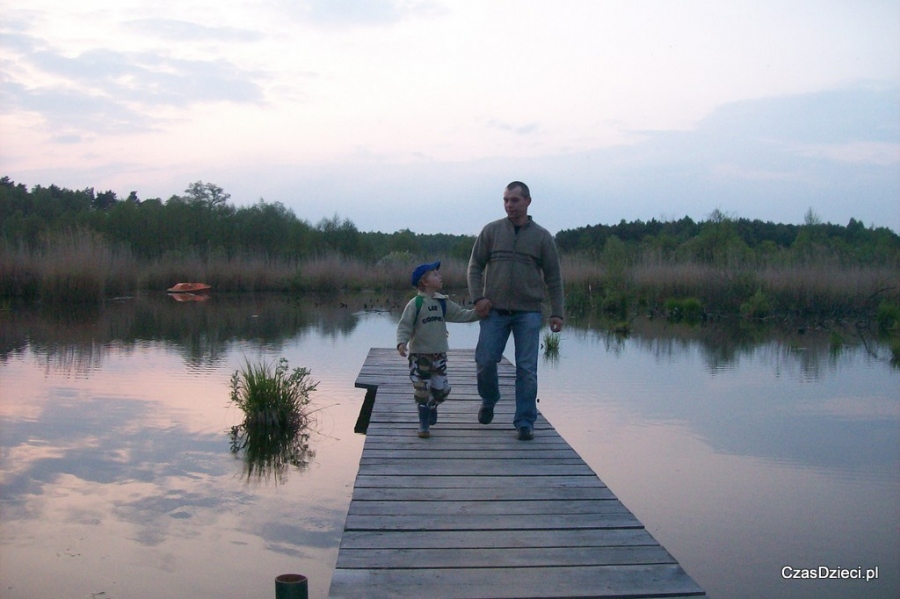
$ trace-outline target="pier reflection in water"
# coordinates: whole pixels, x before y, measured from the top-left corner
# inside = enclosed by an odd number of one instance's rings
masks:
[[[113,302],[93,310],[17,308],[0,313],[0,435],[2,474],[0,573],[5,597],[66,596],[245,596],[270,594],[275,575],[298,571],[310,577],[310,597],[325,597],[364,437],[352,432],[365,393],[352,385],[370,347],[392,347],[398,311],[388,312],[395,300],[372,297],[301,301],[290,297],[213,296],[208,301],[176,303],[164,295]],[[898,371],[889,366],[886,346],[844,330],[844,344],[836,345],[831,332],[679,325],[639,320],[628,338],[573,325],[562,334],[559,356],[541,363],[541,410],[610,487],[713,597],[790,596],[794,597],[895,596],[898,589],[898,563],[900,424]],[[244,455],[232,455],[230,432],[242,416],[229,402],[229,378],[247,360],[282,358],[309,369],[319,384],[311,406],[316,411],[309,438],[251,469]],[[787,581],[780,574],[783,566],[881,567],[879,581]],[[452,347],[475,347],[478,326],[450,325]]]

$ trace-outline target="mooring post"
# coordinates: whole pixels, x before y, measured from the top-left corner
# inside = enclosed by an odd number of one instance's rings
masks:
[[[308,599],[308,580],[306,576],[298,574],[283,574],[276,577],[275,581],[276,591],[276,599]]]

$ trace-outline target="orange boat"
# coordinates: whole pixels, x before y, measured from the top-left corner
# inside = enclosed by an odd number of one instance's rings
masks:
[[[204,283],[179,283],[166,290],[170,293],[205,293],[211,291],[211,286]]]

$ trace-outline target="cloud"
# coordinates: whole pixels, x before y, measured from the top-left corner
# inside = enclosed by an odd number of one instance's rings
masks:
[[[703,181],[727,179],[731,174],[738,179],[804,180],[808,183],[830,178],[829,169],[840,167],[839,162],[899,167],[900,117],[895,108],[900,104],[900,88],[883,89],[858,87],[807,94],[744,101],[723,105],[689,131],[640,132],[644,139],[639,143],[590,153],[609,158],[618,170],[681,171],[696,178],[694,186]]]
[[[699,130],[739,136],[743,139],[785,139],[800,143],[845,143],[862,141],[883,142],[894,142],[900,139],[900,119],[897,108],[900,104],[900,88],[858,87],[737,102],[721,107],[699,124]]]
[[[9,52],[2,66],[2,112],[17,110],[41,114],[48,129],[55,131],[89,131],[93,133],[132,133],[155,129],[164,119],[151,109],[158,107],[175,107],[181,109],[200,104],[227,102],[242,104],[261,104],[265,101],[261,84],[267,77],[263,72],[240,68],[228,60],[182,59],[155,52],[126,52],[100,48],[90,49],[70,57],[51,47],[41,39],[20,34],[4,37],[3,46]],[[31,80],[41,82],[28,86],[19,83],[16,71],[25,69],[33,73]]]
[[[154,127],[155,119],[144,113],[131,107],[127,103],[96,93],[59,86],[30,89],[16,83],[4,83],[1,96],[4,113],[13,109],[41,114],[47,129],[56,134],[62,134],[58,139],[69,143],[81,137],[72,133],[78,131],[91,134],[104,134],[131,133],[150,130]]]
[[[37,50],[37,39],[23,32],[11,32],[8,30],[4,30],[0,39],[0,47],[4,48],[4,56],[3,61],[5,69],[9,67],[11,62],[9,58],[12,55],[23,54]]]
[[[717,207],[739,216],[784,222],[799,222],[805,210],[812,205],[827,220],[844,224],[852,217],[900,230],[900,212],[895,199],[900,196],[900,115],[895,108],[900,104],[900,89],[859,87],[738,102],[720,107],[692,131],[649,133],[642,143],[592,153],[600,198],[629,205],[630,209],[619,209],[625,219],[654,217],[653,206],[673,205],[675,212],[695,216],[702,205],[708,212]],[[644,209],[644,215],[636,214],[634,208]],[[575,180],[584,180],[584,174],[578,174]]]
[[[157,19],[138,19],[125,22],[125,26],[136,33],[158,37],[164,39],[178,41],[207,41],[234,42],[243,43],[260,41],[264,37],[261,33],[252,30],[232,27],[213,27],[203,24],[182,20],[155,18]]]
[[[300,2],[285,2],[284,6],[291,14],[300,19],[323,27],[366,26],[377,26],[390,25],[414,16],[429,16],[446,12],[440,4],[431,0],[308,0]]]
[[[488,128],[516,134],[524,136],[534,134],[540,132],[541,128],[539,124],[535,122],[517,125],[493,119],[487,123]]]
[[[147,178],[137,165],[119,163],[103,167],[125,180],[120,196],[136,188],[141,197],[165,197],[181,191],[186,183],[201,177],[224,187],[237,205],[259,201],[280,202],[302,219],[314,223],[337,213],[352,220],[360,230],[391,232],[407,228],[419,233],[474,234],[486,221],[502,217],[502,186],[513,179],[528,182],[535,198],[531,211],[537,221],[553,232],[602,223],[688,216],[703,220],[715,209],[737,217],[800,224],[810,206],[827,222],[846,224],[850,218],[900,231],[900,161],[900,135],[889,136],[900,117],[890,115],[900,91],[859,88],[765,99],[724,105],[690,131],[644,132],[636,143],[576,152],[528,157],[501,157],[464,161],[419,160],[396,164],[363,153],[340,162],[308,164],[262,160],[237,164],[224,162],[199,172],[195,165],[171,165],[152,173],[153,189],[132,182]],[[73,187],[118,187],[102,181],[102,169],[80,169],[50,178],[42,173],[16,175],[24,181],[44,180]],[[421,219],[422,201],[441,209],[439,218]],[[857,123],[859,133],[848,134],[848,121]],[[854,107],[865,107],[867,114],[859,115]]]
[[[313,221],[331,214],[315,212],[331,198],[342,198],[354,223],[362,230],[471,233],[488,218],[501,218],[500,189],[508,180],[525,180],[536,199],[532,207],[536,220],[552,231],[602,223],[688,216],[703,220],[716,208],[739,217],[789,223],[800,223],[810,206],[826,221],[845,224],[852,218],[900,231],[900,152],[899,115],[894,115],[900,89],[857,88],[726,104],[689,131],[643,132],[638,143],[571,153],[517,158],[507,157],[459,162],[416,162],[404,165],[351,163],[306,169],[270,167],[252,185],[268,201],[279,200],[298,214]],[[403,217],[415,213],[422,197],[448,210],[432,222]],[[358,189],[365,189],[367,197],[383,198],[378,204],[358,197]],[[238,198],[244,194],[227,182],[224,186]],[[257,187],[264,178],[267,188]]]
[[[840,144],[798,145],[793,149],[794,152],[812,157],[825,158],[832,161],[876,164],[882,166],[900,165],[900,143],[878,142],[871,142],[863,141]]]
[[[98,49],[84,52],[72,59],[50,51],[38,52],[31,57],[33,65],[46,73],[62,79],[65,84],[98,90],[100,94],[116,99],[132,101],[147,105],[163,105],[182,106],[211,101],[258,102],[262,100],[262,91],[254,81],[261,73],[242,71],[228,60],[190,60],[168,57],[149,52],[135,53]]]

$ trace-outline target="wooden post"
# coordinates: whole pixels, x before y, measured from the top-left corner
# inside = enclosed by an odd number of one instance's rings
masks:
[[[276,599],[308,599],[308,581],[307,577],[299,574],[283,574],[276,577],[275,581],[276,589]]]

